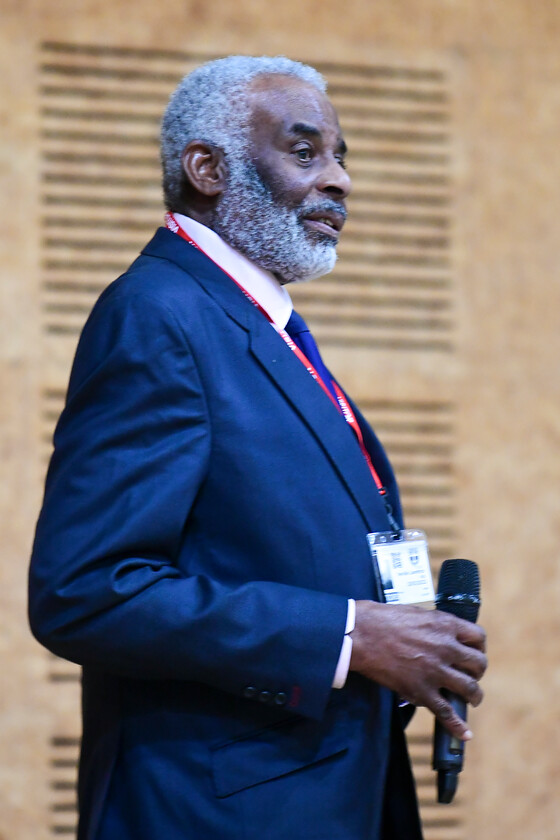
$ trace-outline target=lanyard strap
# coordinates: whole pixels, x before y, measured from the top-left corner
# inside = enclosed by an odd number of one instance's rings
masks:
[[[337,398],[337,403],[328,388],[309,360],[284,329],[278,327],[265,309],[232,275],[219,266],[224,273],[233,281],[248,299],[263,315],[272,325],[290,348],[304,365],[310,374],[314,378],[348,423],[354,432],[361,450],[379,493],[383,497],[386,510],[393,528],[399,528],[392,514],[392,510],[387,498],[387,491],[374,467],[364,442],[361,430],[353,411],[342,391],[336,382],[332,381]],[[188,234],[179,224],[171,212],[166,212],[165,217],[165,224],[167,228],[178,235],[210,259],[212,259]]]

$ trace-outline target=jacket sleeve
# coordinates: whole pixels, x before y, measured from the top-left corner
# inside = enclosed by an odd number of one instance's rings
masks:
[[[31,627],[37,639],[57,655],[123,676],[145,679],[195,680],[241,695],[249,685],[285,695],[288,707],[310,717],[320,717],[328,698],[344,632],[347,606],[346,598],[273,582],[249,581],[235,588],[203,575],[187,576],[175,563],[180,549],[188,539],[189,519],[205,477],[212,446],[212,431],[203,389],[185,333],[172,312],[158,300],[114,293],[102,298],[91,315],[78,346],[66,404],[55,433],[55,448],[48,473],[43,507],[38,522],[30,570],[29,609]]]

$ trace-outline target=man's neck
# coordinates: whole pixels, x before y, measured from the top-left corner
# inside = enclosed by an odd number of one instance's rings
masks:
[[[187,233],[203,252],[257,300],[277,326],[284,328],[290,316],[293,307],[290,296],[287,290],[270,271],[265,270],[236,250],[214,231],[190,216],[174,213],[173,215],[180,227]]]

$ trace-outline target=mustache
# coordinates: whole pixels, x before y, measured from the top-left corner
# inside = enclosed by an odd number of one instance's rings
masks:
[[[321,213],[326,213],[333,212],[343,217],[345,222],[347,218],[348,212],[344,205],[331,199],[326,199],[321,201],[307,202],[299,206],[297,210],[297,217],[300,222],[302,220],[310,214]]]

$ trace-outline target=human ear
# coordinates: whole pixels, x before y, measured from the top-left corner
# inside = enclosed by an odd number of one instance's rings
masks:
[[[185,148],[182,158],[182,166],[188,181],[197,192],[208,197],[217,197],[225,190],[227,169],[223,152],[220,148],[198,140],[193,140]]]

